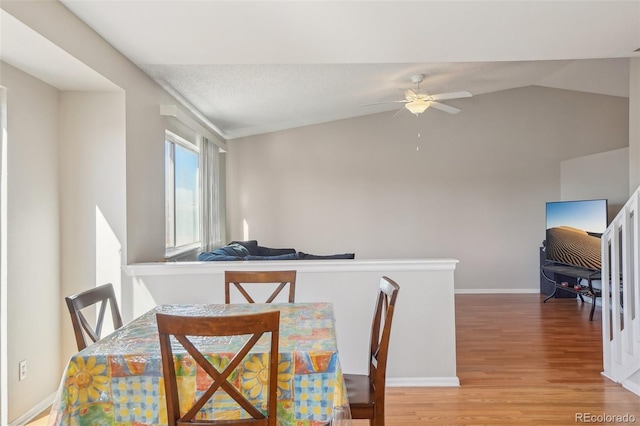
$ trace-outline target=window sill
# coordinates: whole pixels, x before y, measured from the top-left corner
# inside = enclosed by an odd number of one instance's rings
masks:
[[[176,249],[167,250],[165,254],[165,261],[181,261],[196,260],[198,255],[200,251],[200,247],[199,242],[198,244],[190,245],[185,247],[181,247]]]

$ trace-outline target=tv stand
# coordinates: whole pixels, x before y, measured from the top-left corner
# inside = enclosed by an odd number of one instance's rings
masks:
[[[567,265],[560,265],[552,263],[541,265],[541,272],[544,278],[549,281],[554,283],[555,287],[553,293],[544,299],[543,303],[555,296],[556,292],[560,289],[575,294],[584,302],[583,296],[587,296],[592,298],[592,304],[589,319],[592,322],[595,309],[597,297],[601,297],[601,289],[594,289],[592,284],[594,280],[601,280],[601,272]],[[550,278],[548,274],[553,274],[554,278],[556,274],[577,278],[579,283],[582,280],[587,280],[587,286],[580,286],[579,290],[570,285],[565,286],[560,282],[555,279]]]

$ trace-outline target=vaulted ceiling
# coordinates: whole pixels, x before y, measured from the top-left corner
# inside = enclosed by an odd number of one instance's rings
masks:
[[[420,87],[432,93],[466,90],[476,95],[523,86],[536,85],[628,97],[628,58],[640,56],[640,1],[515,1],[369,1],[365,0],[343,1],[222,1],[204,0],[198,1],[60,0],[71,11],[170,92],[203,113],[224,138],[234,138],[294,127],[398,109],[397,103],[368,106],[364,104],[403,98],[403,89],[414,87],[409,78],[418,72],[427,75]],[[446,102],[464,109],[464,99]]]

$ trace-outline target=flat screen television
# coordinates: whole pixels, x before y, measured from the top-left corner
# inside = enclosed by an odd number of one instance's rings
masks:
[[[601,270],[601,236],[604,232],[608,224],[607,205],[607,199],[550,202],[546,203],[546,259],[552,262],[594,270]]]

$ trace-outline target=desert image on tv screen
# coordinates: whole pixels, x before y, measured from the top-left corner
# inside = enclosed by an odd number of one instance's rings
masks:
[[[601,270],[601,242],[600,237],[606,229],[607,223],[607,200],[587,200],[585,201],[557,202],[547,203],[546,212],[546,256],[547,260],[594,270]]]

